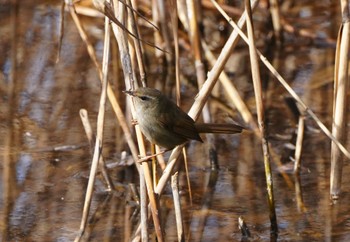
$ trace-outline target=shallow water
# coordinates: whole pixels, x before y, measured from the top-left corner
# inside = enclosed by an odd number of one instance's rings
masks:
[[[64,35],[60,61],[55,65],[59,35],[60,3],[53,1],[39,1],[35,3],[21,2],[18,7],[18,18],[13,18],[14,6],[6,2],[0,5],[1,94],[0,111],[1,190],[0,207],[0,241],[72,241],[78,233],[91,159],[88,143],[79,116],[79,111],[82,107],[88,110],[91,123],[95,128],[99,98],[100,86],[95,69],[68,13],[66,13]],[[189,169],[193,200],[191,206],[185,175],[180,172],[180,185],[186,235],[188,241],[237,241],[242,239],[238,226],[238,217],[242,215],[255,241],[270,241],[270,226],[261,147],[259,140],[248,130],[241,135],[216,135],[220,167],[217,173],[210,170],[205,144],[192,142],[188,149],[190,164]],[[266,111],[272,155],[274,189],[280,241],[350,241],[349,168],[348,162],[344,162],[342,194],[337,204],[332,204],[329,199],[330,142],[310,118],[306,119],[307,127],[302,160],[303,170],[298,180],[291,175],[282,176],[277,169],[279,162],[287,163],[292,152],[285,147],[293,138],[296,122],[283,99],[288,95],[275,80],[270,79],[265,86]],[[321,37],[314,42],[307,38],[287,36],[285,49],[272,51],[271,58],[276,67],[303,99],[329,127],[332,110],[332,78],[334,58],[333,42],[326,42],[322,37],[327,36],[331,41],[335,39],[339,21],[338,15],[339,7],[330,5],[327,1],[299,1],[290,11],[287,20],[301,28],[307,29]],[[93,218],[84,237],[90,241],[129,241],[139,221],[138,207],[131,197],[129,184],[139,181],[134,166],[120,166],[109,170],[118,190],[109,196],[100,175],[96,182],[91,214]],[[107,163],[117,162],[126,146],[123,142],[123,135],[116,123],[112,109],[108,104],[106,115],[104,154]],[[236,50],[232,61],[239,59],[239,64],[228,66],[234,82],[253,111],[254,101],[249,74],[247,50],[241,47]],[[177,240],[174,212],[170,187],[168,187],[161,198],[162,216],[168,242]],[[84,17],[84,24],[100,57],[102,48],[102,20]],[[190,105],[195,91],[185,86],[186,106]],[[159,68],[152,62],[150,77],[157,78]],[[193,67],[187,66],[187,79],[194,77]],[[123,97],[118,88],[115,95]]]

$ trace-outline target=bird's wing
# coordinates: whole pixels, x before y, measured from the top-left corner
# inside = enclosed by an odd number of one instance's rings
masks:
[[[194,122],[192,118],[191,118],[185,113],[176,106],[177,112],[173,112],[170,116],[166,111],[168,110],[164,110],[164,111],[158,118],[163,127],[171,132],[173,132],[178,135],[186,139],[191,140],[197,140],[202,142],[202,140],[197,131],[194,125]]]

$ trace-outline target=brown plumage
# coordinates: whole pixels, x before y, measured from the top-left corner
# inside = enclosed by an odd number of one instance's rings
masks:
[[[227,133],[238,133],[242,131],[242,126],[233,124],[195,124],[194,120],[189,115],[183,111],[173,102],[164,95],[157,89],[141,87],[134,91],[126,91],[124,92],[134,97],[134,101],[136,112],[136,117],[141,130],[148,140],[149,140],[153,143],[166,148],[171,149],[190,140],[195,140],[203,142],[198,132]]]

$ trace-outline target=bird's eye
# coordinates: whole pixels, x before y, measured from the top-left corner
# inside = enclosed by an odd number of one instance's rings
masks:
[[[140,99],[144,101],[146,101],[150,99],[148,96],[140,96]]]

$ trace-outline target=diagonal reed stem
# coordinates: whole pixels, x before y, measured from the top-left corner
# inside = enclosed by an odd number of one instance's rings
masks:
[[[350,159],[350,152],[336,139],[325,125],[321,121],[317,116],[302,100],[291,87],[278,72],[266,58],[258,49],[257,54],[259,55],[260,59],[264,64],[277,79],[282,85],[290,94],[300,105],[304,112],[308,113],[310,116],[316,123],[324,133],[327,137],[328,136],[347,158]],[[220,7],[217,3],[213,1],[217,7],[220,12],[226,19],[231,25],[239,34],[246,43],[249,43],[249,41],[245,34],[241,31],[241,27],[234,22]]]

